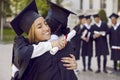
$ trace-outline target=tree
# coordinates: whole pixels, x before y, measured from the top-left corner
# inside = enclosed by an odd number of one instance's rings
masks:
[[[0,36],[1,38],[0,39],[3,40],[3,30],[4,20],[6,16],[6,15],[10,15],[10,8],[9,7],[10,5],[8,0],[0,0],[0,28],[1,26],[0,31],[1,31]]]
[[[11,5],[13,9],[13,14],[16,15],[22,10],[24,9],[25,6],[26,8],[26,4],[27,5],[33,0],[11,0]],[[36,2],[38,9],[41,14],[41,15],[45,17],[47,14],[48,9],[48,5],[46,1],[47,0],[36,0]]]
[[[12,12],[10,8],[10,0],[0,0],[0,13],[1,15],[0,16],[3,16],[4,17],[8,15],[11,15],[11,11]],[[3,9],[4,7],[3,11],[2,11],[1,7],[2,9],[1,4],[3,3],[4,4]]]
[[[30,0],[10,0],[11,4],[12,13],[13,15],[17,15],[27,4],[27,2],[28,4]]]
[[[47,0],[36,0],[38,9],[39,10],[39,14],[40,12],[42,16],[45,17],[46,17],[49,7],[46,1]]]
[[[99,12],[100,19],[105,22],[107,23],[108,21],[108,17],[107,19],[106,13],[102,8]]]

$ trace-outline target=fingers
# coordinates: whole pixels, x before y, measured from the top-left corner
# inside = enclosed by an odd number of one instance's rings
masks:
[[[76,68],[76,64],[64,64],[62,65],[66,67],[66,69],[71,70],[77,69]]]
[[[61,61],[65,63],[62,65],[66,67],[66,69],[71,70],[73,70],[77,68],[77,63],[75,59],[75,56],[71,54],[70,53],[70,57],[63,57]]]
[[[67,42],[65,38],[65,36],[60,37],[58,40],[51,41],[52,47],[58,47],[59,50],[63,49],[65,46]]]
[[[58,44],[59,50],[63,49],[65,46],[67,42],[65,38],[65,36],[63,36],[59,38],[59,43]]]
[[[70,54],[70,57],[75,60],[75,56],[72,54]]]
[[[59,42],[59,46],[60,50],[65,47],[66,43],[64,40],[62,40]]]

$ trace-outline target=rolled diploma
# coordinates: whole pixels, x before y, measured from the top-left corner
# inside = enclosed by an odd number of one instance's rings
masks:
[[[73,30],[69,33],[68,34],[66,40],[69,41],[76,35],[76,31],[74,30]],[[58,47],[55,47],[51,49],[50,52],[52,55],[55,55],[59,49]]]
[[[83,32],[82,37],[85,37],[86,33],[87,35],[87,30],[83,30],[85,31]]]
[[[88,32],[87,38],[90,38],[90,34],[92,33]]]

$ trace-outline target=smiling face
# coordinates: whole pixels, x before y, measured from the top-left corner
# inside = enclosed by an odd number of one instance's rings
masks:
[[[36,42],[47,40],[49,40],[51,36],[51,31],[45,20],[44,21],[43,17],[40,17],[36,19],[33,24],[29,32],[29,38],[30,42]],[[31,41],[31,40],[32,40],[33,41]]]

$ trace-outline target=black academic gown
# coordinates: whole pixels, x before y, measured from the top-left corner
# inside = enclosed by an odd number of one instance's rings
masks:
[[[109,38],[110,42],[110,47],[115,46],[120,46],[120,24],[116,30],[115,31],[113,27],[111,27],[110,32],[110,40]],[[120,60],[120,50],[114,49],[111,48],[111,59],[116,61],[119,60]]]
[[[19,74],[18,78],[22,77],[22,76],[26,69],[28,65],[33,51],[33,47],[28,45],[28,41],[24,38],[22,36],[19,36],[15,37],[13,48],[13,53],[12,62],[19,70]]]
[[[31,56],[33,51],[33,47],[27,42],[25,38],[21,37],[17,38],[16,39],[14,45],[14,56],[15,54],[14,59],[14,63],[17,67],[19,70],[19,78],[21,78],[17,80],[77,80],[77,77],[75,75],[73,70],[68,70],[64,67],[62,62],[60,61],[62,57],[69,56],[70,52],[71,54],[70,48],[71,50],[70,46],[66,46],[63,50],[60,51],[55,55],[54,56],[52,55],[48,52],[47,52],[40,56],[35,58],[31,59]],[[69,44],[70,43],[66,44],[69,45]]]
[[[68,54],[73,54],[73,51],[71,43],[67,43],[66,47],[63,49],[57,52],[58,53],[54,56],[52,61],[54,62],[51,62],[55,65],[52,69],[52,71],[55,71],[53,77],[55,77],[55,79],[51,79],[54,80],[77,80],[77,77],[75,75],[73,70],[68,70],[64,67],[62,62],[60,61],[62,57],[67,57],[70,55]],[[59,75],[57,74],[60,73]],[[57,76],[58,77],[56,77],[56,76]],[[59,78],[60,79],[58,79],[58,78]]]
[[[109,29],[106,23],[104,22],[102,22],[100,27],[98,27],[95,23],[92,28],[92,32],[94,33],[94,31],[105,31],[106,33],[106,35],[105,36],[101,36],[98,38],[94,39],[95,41],[95,48],[96,56],[104,55],[108,55],[109,54],[107,40],[107,36]]]
[[[76,60],[79,60],[80,58],[80,53],[81,41],[82,27],[81,29],[80,25],[78,25],[73,28],[75,29],[77,33],[76,34],[71,41],[72,45],[72,47],[73,47],[75,52],[74,53]]]
[[[86,27],[85,25],[82,31],[87,30],[87,32],[86,36],[87,36],[89,31],[91,34],[90,35],[89,42],[87,42],[83,40],[82,41],[82,49],[81,56],[87,56],[92,57],[93,55],[93,39],[92,35],[91,28],[90,29],[86,28]],[[91,26],[92,28],[92,25]]]

